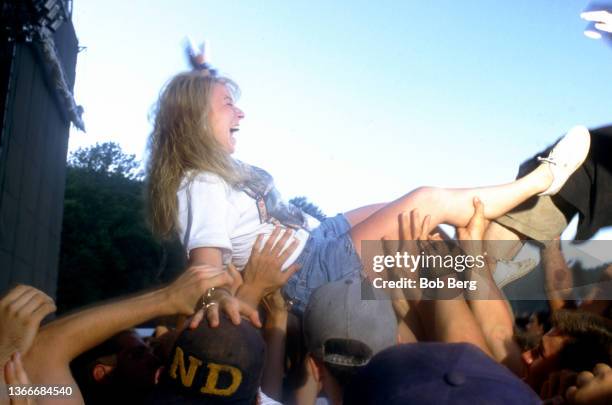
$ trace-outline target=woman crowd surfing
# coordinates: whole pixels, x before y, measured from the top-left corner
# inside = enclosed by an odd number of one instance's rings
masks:
[[[284,263],[284,297],[292,302],[294,311],[299,313],[303,311],[312,292],[319,286],[338,279],[358,276],[364,271],[360,242],[369,240],[396,239],[398,234],[398,215],[417,209],[431,229],[442,223],[463,227],[468,223],[474,212],[473,199],[478,198],[486,208],[484,214],[487,219],[497,218],[532,196],[555,194],[584,160],[589,150],[590,136],[585,127],[574,127],[556,146],[548,157],[528,175],[507,184],[467,189],[418,188],[389,203],[365,206],[319,221],[294,206],[283,201],[273,182],[273,177],[264,170],[232,158],[237,145],[236,135],[246,114],[235,104],[240,90],[235,82],[218,74],[205,60],[203,54],[191,55],[193,70],[178,74],[165,85],[158,100],[153,131],[150,138],[150,156],[148,164],[148,194],[151,222],[154,230],[161,238],[178,234],[186,250],[190,264],[206,264],[225,268],[231,272],[243,269],[255,245],[260,246],[268,238],[274,243],[278,256]],[[247,287],[236,290],[229,286],[212,291],[211,304],[206,306],[208,320],[215,324],[220,307],[235,318],[244,307],[242,300],[250,293]]]

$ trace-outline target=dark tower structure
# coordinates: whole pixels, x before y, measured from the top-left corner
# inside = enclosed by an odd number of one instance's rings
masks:
[[[52,0],[0,0],[0,219],[0,295],[12,284],[19,283],[31,284],[55,298],[65,183],[66,159],[70,122],[82,129],[81,108],[76,105],[72,96],[78,44],[71,18],[72,1]]]

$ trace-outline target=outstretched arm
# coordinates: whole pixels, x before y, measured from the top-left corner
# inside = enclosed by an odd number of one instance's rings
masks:
[[[491,354],[480,328],[461,293],[457,297],[450,299],[422,299],[416,308],[424,329],[432,332],[431,340],[451,343],[464,342],[474,344],[487,354]],[[412,211],[411,239],[418,240],[422,251],[429,255],[432,254],[445,256],[451,252],[441,250],[445,245],[441,237],[437,236],[432,237],[428,235],[430,217],[426,216],[422,222],[418,211]],[[443,278],[445,283],[448,282],[449,276]]]
[[[279,401],[281,400],[282,394],[282,382],[284,374],[284,366],[288,313],[286,304],[279,290],[277,290],[273,293],[263,298],[262,304],[266,312],[266,319],[263,330],[263,334],[267,345],[265,366],[262,379],[261,387],[263,392],[267,395]]]
[[[572,272],[567,263],[561,249],[559,237],[546,245],[541,251],[541,259],[545,277],[545,288],[548,299],[551,312],[555,312],[566,307],[568,300],[572,300],[573,276]]]
[[[480,268],[474,267],[465,271],[466,279],[477,283],[477,291],[468,291],[466,297],[470,308],[482,332],[495,360],[505,365],[517,375],[522,375],[523,369],[520,350],[514,339],[514,318],[507,301],[495,283],[485,259],[484,267]],[[467,227],[457,229],[458,238],[465,253],[473,257],[484,256],[483,249],[483,239],[488,223],[484,216],[484,204],[475,198],[474,202],[475,212]]]
[[[171,284],[163,288],[124,299],[100,305],[77,312],[59,319],[44,326],[39,332],[31,349],[24,358],[24,364],[33,384],[54,385],[76,385],[70,373],[69,364],[71,360],[119,332],[155,317],[175,314],[192,315],[199,299],[208,289],[231,282],[229,275],[221,269],[210,266],[198,266],[190,268]],[[77,402],[83,400],[76,397],[72,398]]]

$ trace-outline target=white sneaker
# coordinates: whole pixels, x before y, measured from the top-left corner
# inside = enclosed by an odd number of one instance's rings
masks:
[[[556,194],[562,187],[570,176],[584,161],[588,154],[590,146],[590,134],[587,128],[583,126],[575,126],[569,130],[567,134],[556,144],[547,157],[538,157],[538,160],[548,165],[554,179],[548,189],[538,195],[543,196]]]
[[[531,272],[538,264],[536,260],[531,258],[519,261],[498,260],[493,275],[494,280],[499,289],[501,289],[511,282],[515,281]]]

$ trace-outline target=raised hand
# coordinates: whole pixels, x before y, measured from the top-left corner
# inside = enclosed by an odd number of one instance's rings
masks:
[[[231,285],[233,279],[227,272],[220,268],[210,265],[198,265],[189,268],[173,282],[163,289],[172,314],[193,315],[196,309],[196,305],[204,294],[211,288]]]
[[[293,234],[292,230],[284,230],[277,226],[270,235],[262,249],[261,246],[263,235],[258,235],[253,247],[249,260],[242,274],[244,283],[238,290],[237,296],[255,308],[263,297],[275,291],[284,285],[291,276],[299,270],[300,266],[294,263],[284,271],[281,270],[283,265],[286,261],[297,248],[299,244],[298,240],[294,239],[289,241]]]
[[[591,405],[608,404],[612,403],[612,370],[608,364],[599,363],[595,367],[592,372],[586,371],[579,373],[576,380],[576,385],[567,389],[566,395],[566,399],[569,404],[578,405],[587,404]]]
[[[232,285],[234,280],[228,272],[220,268],[209,265],[198,265],[189,268],[176,280],[165,288],[165,294],[167,298],[167,302],[173,314],[194,315],[189,323],[190,328],[196,328],[203,319],[205,315],[211,327],[216,327],[219,323],[219,307],[227,315],[234,324],[239,324],[242,316],[246,317],[256,326],[262,326],[255,310],[233,296],[225,288]],[[207,293],[211,293],[212,297],[204,297]]]
[[[41,291],[33,287],[24,285],[18,285],[6,294],[0,301],[0,360],[3,364],[14,352],[27,353],[33,342],[43,318],[57,309],[54,302],[50,297]]]
[[[484,217],[484,205],[478,198],[474,198],[473,202],[475,211],[467,226],[464,228],[457,228],[457,237],[462,248],[466,253],[474,256],[482,254],[484,234],[490,222]]]
[[[21,356],[19,352],[15,352],[4,366],[4,378],[7,386],[13,386],[14,388],[21,387],[26,387],[31,384],[30,380],[24,368],[21,360]],[[10,405],[33,405],[37,403],[31,396],[23,396],[11,396],[10,401]]]

